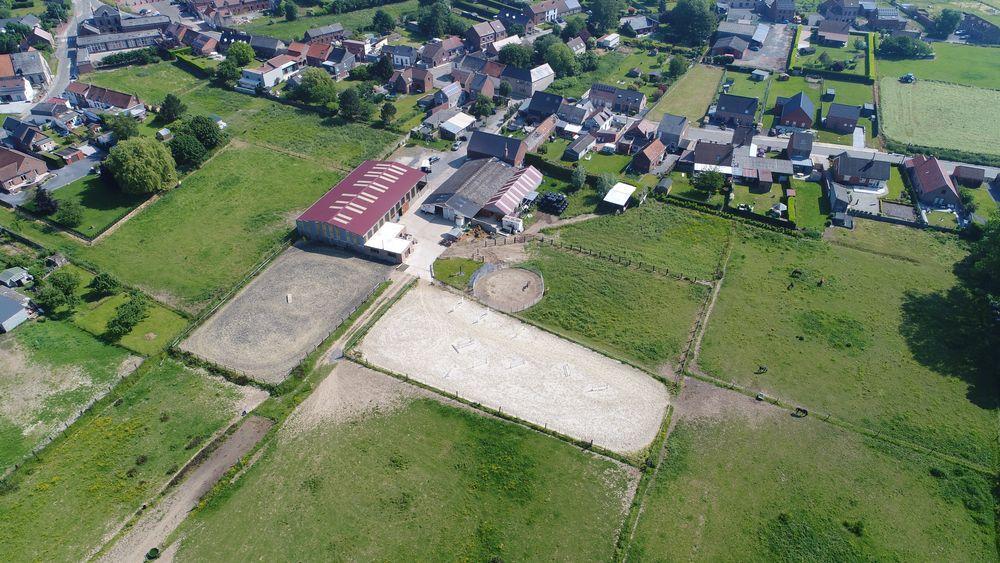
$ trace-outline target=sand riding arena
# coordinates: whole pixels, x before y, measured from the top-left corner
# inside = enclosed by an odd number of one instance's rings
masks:
[[[668,392],[662,384],[641,371],[484,306],[471,299],[421,282],[392,307],[369,331],[359,349],[364,359],[375,365],[549,429],[624,454],[640,451],[654,440],[668,405]]]
[[[473,295],[479,300],[491,308],[508,313],[519,312],[536,304],[542,299],[544,292],[544,282],[542,276],[535,272],[520,268],[499,268],[475,277],[473,281]]]

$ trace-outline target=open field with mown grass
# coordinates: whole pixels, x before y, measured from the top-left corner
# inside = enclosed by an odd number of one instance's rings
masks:
[[[181,187],[168,192],[157,202],[125,224],[95,247],[79,247],[77,253],[105,269],[167,301],[189,310],[196,310],[207,301],[230,287],[269,251],[277,247],[292,229],[294,215],[309,205],[338,181],[341,175],[320,169],[313,163],[290,156],[279,156],[266,149],[234,143],[186,179]]]
[[[897,141],[930,147],[937,147],[990,155],[1000,155],[1000,115],[995,112],[984,112],[982,108],[992,108],[1000,105],[1000,91],[919,80],[913,84],[901,84],[894,78],[884,78],[879,82],[883,134]]]
[[[797,54],[796,64],[805,70],[816,69],[823,70],[823,66],[819,59],[822,54],[826,53],[832,62],[840,61],[846,63],[846,68],[840,73],[861,76],[866,75],[866,47],[859,50],[854,48],[854,41],[860,39],[866,42],[868,35],[851,34],[846,45],[842,47],[823,45],[816,41],[812,41],[805,32],[802,39],[810,39],[811,45],[815,50],[814,54],[807,55]]]
[[[709,291],[708,287],[639,271],[603,260],[545,246],[534,247],[531,260],[522,266],[542,273],[545,285],[543,300],[519,315],[576,341],[655,370],[665,363],[676,364],[687,340],[698,310]]]
[[[267,35],[287,41],[294,40],[301,40],[305,32],[310,29],[327,25],[333,23],[341,23],[348,31],[361,31],[370,26],[375,12],[380,9],[385,11],[396,19],[404,13],[411,12],[416,13],[419,5],[417,0],[405,0],[407,1],[391,4],[387,4],[374,8],[359,10],[337,14],[319,14],[324,10],[320,5],[305,9],[300,8],[300,17],[293,21],[287,21],[282,17],[276,17],[261,15],[249,23],[237,26],[246,33]],[[319,15],[311,16],[307,15],[308,9]]]
[[[135,352],[147,356],[153,355],[165,349],[170,343],[188,324],[188,320],[174,312],[151,301],[147,313],[147,317],[136,325],[131,332],[120,339],[118,344]],[[98,336],[105,334],[108,321],[115,316],[118,307],[129,300],[129,295],[122,293],[80,306],[74,315],[72,323]]]
[[[239,481],[208,500],[205,507],[194,513],[177,535],[181,543],[177,561],[313,560],[525,560],[547,553],[568,560],[610,560],[630,494],[631,472],[615,462],[600,458],[554,438],[431,399],[417,389],[350,363],[341,363],[291,417]],[[254,541],[246,541],[247,531],[269,529],[277,526],[282,534],[258,534]]]
[[[800,228],[821,231],[826,227],[829,214],[829,199],[824,195],[822,187],[819,183],[793,180],[791,185],[796,191],[795,201],[796,217],[796,225]]]
[[[667,113],[686,117],[691,121],[696,121],[703,117],[712,101],[722,75],[721,69],[702,65],[695,65],[684,74],[656,104],[647,115],[647,119],[658,121]]]
[[[989,479],[970,470],[872,440],[818,420],[792,418],[788,412],[737,394],[688,379],[680,402],[689,396],[698,402],[687,417],[683,403],[674,414],[678,421],[668,439],[667,452],[646,501],[627,559],[636,561],[729,560],[738,553],[738,559],[752,561],[881,561],[894,560],[987,561],[996,559],[995,503]],[[722,393],[731,396],[713,403],[705,395]]]
[[[724,195],[721,193],[710,194],[693,186],[691,181],[693,176],[689,173],[684,173],[675,170],[670,173],[672,183],[669,194],[672,196],[707,204],[716,208],[721,207],[725,201]]]
[[[644,92],[649,98],[656,92],[657,88],[645,82],[644,77],[651,70],[663,70],[664,66],[657,63],[657,56],[651,56],[645,51],[623,46],[619,50],[605,53],[599,56],[598,67],[594,70],[556,79],[545,91],[563,96],[580,98],[596,82],[623,88],[632,88]],[[639,68],[644,76],[637,78],[625,76],[633,68]]]
[[[712,279],[719,264],[731,226],[730,221],[711,215],[650,201],[619,216],[606,216],[559,228],[553,231],[561,242],[620,256],[662,269],[669,269],[671,273],[682,274],[701,279]]]
[[[191,371],[170,360],[164,359],[152,365],[145,365],[118,386],[88,414],[71,427],[39,456],[6,480],[0,502],[0,551],[10,561],[43,560],[82,560],[104,541],[104,537],[154,495],[212,434],[218,430],[235,414],[239,394],[233,386]]]
[[[849,246],[797,238],[746,227],[734,247],[722,290],[709,320],[699,359],[700,368],[709,374],[845,420],[880,433],[992,468],[997,467],[997,435],[998,381],[988,372],[996,362],[995,351],[982,349],[977,312],[957,286],[953,265],[966,255],[960,241],[923,231],[861,221],[859,234],[838,235]]]
[[[124,349],[106,343],[64,321],[44,320],[27,322],[10,334],[0,335],[0,393],[4,400],[0,401],[0,472],[18,462],[45,438],[71,419],[129,370],[128,354]]]
[[[481,262],[465,258],[451,257],[447,258],[440,258],[435,261],[433,266],[435,278],[455,288],[463,291],[467,289],[472,275],[482,266]]]
[[[878,58],[876,67],[879,77],[891,78],[895,80],[912,71],[918,80],[934,80],[984,88],[1000,89],[1000,48],[992,47],[983,47],[936,42],[932,44],[934,52],[934,59],[908,59],[894,60]]]

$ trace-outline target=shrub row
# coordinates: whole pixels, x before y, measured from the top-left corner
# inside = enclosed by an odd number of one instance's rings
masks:
[[[884,135],[886,151],[905,154],[920,154],[933,155],[941,159],[987,166],[1000,166],[1000,155],[991,155],[964,151],[955,149],[935,147],[930,147],[901,142]]]

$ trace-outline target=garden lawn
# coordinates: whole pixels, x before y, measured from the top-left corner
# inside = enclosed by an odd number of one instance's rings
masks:
[[[649,56],[644,50],[634,50],[628,47],[622,47],[618,51],[606,53],[598,58],[598,66],[595,70],[581,73],[574,76],[558,78],[545,91],[563,96],[580,98],[596,82],[603,83],[607,85],[623,88],[635,87],[650,97],[657,91],[655,87],[645,82],[645,74],[654,69],[662,71],[665,67],[658,64],[656,56]],[[640,68],[644,75],[639,78],[626,77],[626,74],[634,67]]]
[[[793,179],[791,185],[796,191],[795,202],[796,218],[795,222],[799,228],[820,231],[825,229],[830,211],[828,198],[824,196],[823,187],[819,183],[802,181]]]
[[[291,220],[295,214],[310,205],[340,179],[341,175],[321,169],[311,162],[234,141],[199,170],[186,178],[182,186],[166,193],[161,199],[123,225],[98,245],[75,248],[76,254],[119,276],[125,282],[139,286],[166,302],[191,312],[196,311],[209,300],[229,289],[270,251],[276,248],[292,229]]]
[[[882,242],[867,229],[856,244],[850,235],[843,236],[852,247],[796,238],[745,226],[732,252],[722,290],[709,320],[699,359],[700,368],[713,376],[773,395],[822,413],[827,413],[884,434],[996,469],[998,380],[990,374],[997,361],[996,352],[983,349],[977,310],[956,287],[953,265],[966,254],[956,238],[950,241],[920,230],[892,231]],[[912,250],[897,251],[893,246],[904,246],[907,239]],[[760,365],[769,367],[765,374],[756,373]],[[854,249],[875,247],[872,253]]]
[[[903,197],[906,189],[899,166],[892,165],[890,168],[890,177],[888,183],[887,181],[888,192],[884,199],[893,200],[901,200]]]
[[[482,265],[482,263],[474,260],[463,258],[439,258],[433,263],[434,274],[435,278],[455,288],[463,291],[467,289],[470,280],[472,276]]]
[[[649,201],[642,206],[631,209],[621,215],[610,215],[558,228],[553,231],[561,242],[581,246],[589,250],[610,253],[654,266],[658,269],[668,269],[673,273],[701,279],[712,279],[719,265],[726,242],[730,235],[730,222],[719,217],[653,201]]]
[[[983,113],[983,108],[997,107],[1000,103],[1000,91],[919,80],[913,84],[900,84],[896,78],[883,78],[880,82],[880,93],[882,124],[882,132],[888,137],[899,142],[992,155],[1000,155],[1000,120],[995,112]]]
[[[990,195],[988,186],[985,184],[977,188],[973,188],[969,190],[973,197],[973,199],[976,203],[976,209],[975,214],[987,219],[992,214],[998,209],[998,205],[995,199]]]
[[[927,220],[929,225],[949,229],[956,229],[958,226],[957,216],[951,211],[927,211],[926,214]]]
[[[567,209],[558,217],[566,219],[588,213],[595,213],[602,200],[594,189],[589,184],[585,184],[583,188],[576,190],[568,183],[546,175],[537,191],[541,193],[548,192],[561,192],[567,195]]]
[[[838,61],[850,61],[847,67],[839,73],[852,75],[865,76],[866,72],[866,50],[856,50],[852,43],[857,39],[866,39],[860,35],[851,34],[845,47],[836,47],[823,45],[811,40],[811,46],[817,51],[810,55],[797,54],[797,65],[801,65],[806,73],[811,69],[824,69],[818,58],[824,53],[828,54],[832,63]],[[838,72],[831,69],[829,72]]]
[[[534,248],[531,260],[522,266],[541,272],[545,285],[545,295],[539,303],[521,313],[522,317],[590,347],[657,371],[665,363],[676,365],[686,343],[699,308],[709,291],[708,287],[618,265],[602,259],[588,257],[562,250],[543,246]]]
[[[371,25],[374,14],[378,9],[384,10],[396,19],[405,12],[416,12],[418,8],[418,0],[405,0],[407,1],[391,4],[387,4],[374,8],[352,11],[339,14],[327,14],[308,16],[306,10],[300,9],[300,17],[293,21],[263,15],[253,20],[249,23],[236,26],[249,34],[262,34],[278,38],[286,41],[301,40],[305,32],[310,29],[334,23],[341,23],[348,31],[361,31]],[[315,12],[321,11],[323,7],[312,7]]]
[[[691,182],[691,176],[685,173],[674,171],[669,174],[672,181],[670,192],[670,196],[674,197],[678,197],[707,204],[716,207],[721,206],[725,201],[724,196],[720,193],[713,194],[709,196],[708,192],[695,188]]]
[[[124,349],[104,343],[64,321],[45,320],[26,323],[10,334],[0,335],[0,365],[4,374],[0,379],[0,395],[3,399],[0,409],[0,473],[19,461],[51,433],[56,431],[120,378],[118,372],[128,355]]]
[[[765,95],[768,91],[769,85],[773,81],[773,77],[760,81],[751,80],[749,73],[735,72],[726,72],[724,82],[731,80],[733,81],[728,92],[729,94],[747,97],[757,98],[761,104],[766,105],[766,100]]]
[[[774,205],[783,201],[784,192],[782,185],[778,183],[771,184],[767,191],[762,191],[758,187],[740,183],[733,183],[733,195],[729,205],[732,207],[736,207],[741,204],[748,204],[756,214],[763,215]]]
[[[697,121],[703,117],[712,101],[722,75],[722,69],[701,65],[695,65],[676,82],[648,113],[646,118],[657,122],[667,113],[686,117],[691,121]]]
[[[996,559],[995,504],[988,479],[969,470],[871,440],[814,419],[795,419],[767,405],[748,405],[754,412],[679,419],[668,440],[667,453],[649,493],[628,556],[628,560],[705,561],[738,559],[749,561],[901,561],[925,559],[930,554],[940,561],[984,561]]]
[[[623,518],[630,477],[619,465],[542,434],[428,399],[416,399],[345,422],[328,421],[311,430],[280,432],[234,488],[224,491],[191,516],[182,531],[177,561],[311,560],[315,559],[373,561],[520,561],[551,553],[570,561],[612,560],[615,540]],[[281,534],[261,534],[247,542],[247,531],[268,529],[281,527]]]
[[[120,190],[108,179],[103,176],[89,175],[51,192],[54,199],[60,203],[75,201],[82,206],[82,220],[79,226],[69,228],[83,235],[92,238],[97,236],[148,198],[147,196],[126,194]],[[34,212],[34,206],[32,201],[26,207]],[[48,218],[55,221],[55,215]]]
[[[120,339],[119,344],[139,354],[150,356],[165,349],[170,343],[186,326],[188,322],[185,318],[172,311],[153,302],[148,309],[148,316],[134,327],[132,331]],[[99,301],[81,306],[73,318],[73,322],[78,326],[97,336],[104,335],[107,323],[116,313],[116,308],[129,300],[128,295],[123,293],[105,298]]]
[[[899,60],[877,59],[878,76],[895,80],[908,73],[913,73],[918,80],[935,80],[983,88],[1000,89],[1000,55],[995,47],[981,47],[940,42],[934,42],[932,46],[935,54],[933,59],[912,60],[908,59]]]
[[[88,414],[72,426],[39,457],[24,466],[9,479],[7,489],[0,499],[0,551],[10,561],[46,560],[51,561],[82,560],[105,540],[105,536],[149,500],[197,450],[207,438],[222,427],[235,413],[237,393],[232,385],[204,377],[167,358],[144,366],[120,384]]]

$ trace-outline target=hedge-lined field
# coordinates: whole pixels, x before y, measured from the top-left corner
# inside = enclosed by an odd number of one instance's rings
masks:
[[[710,318],[699,358],[700,367],[709,374],[833,415],[884,434],[993,468],[997,466],[996,428],[998,381],[990,372],[992,351],[983,349],[977,309],[956,286],[954,264],[966,255],[960,241],[919,230],[863,222],[862,231],[838,236],[838,244],[794,238],[754,228],[746,228],[733,249],[723,286]]]
[[[904,84],[893,78],[884,78],[879,82],[882,122],[882,132],[889,138],[904,143],[958,150],[989,155],[1000,155],[1000,119],[995,112],[984,112],[984,108],[1000,107],[1000,91],[921,80],[913,84]]]

